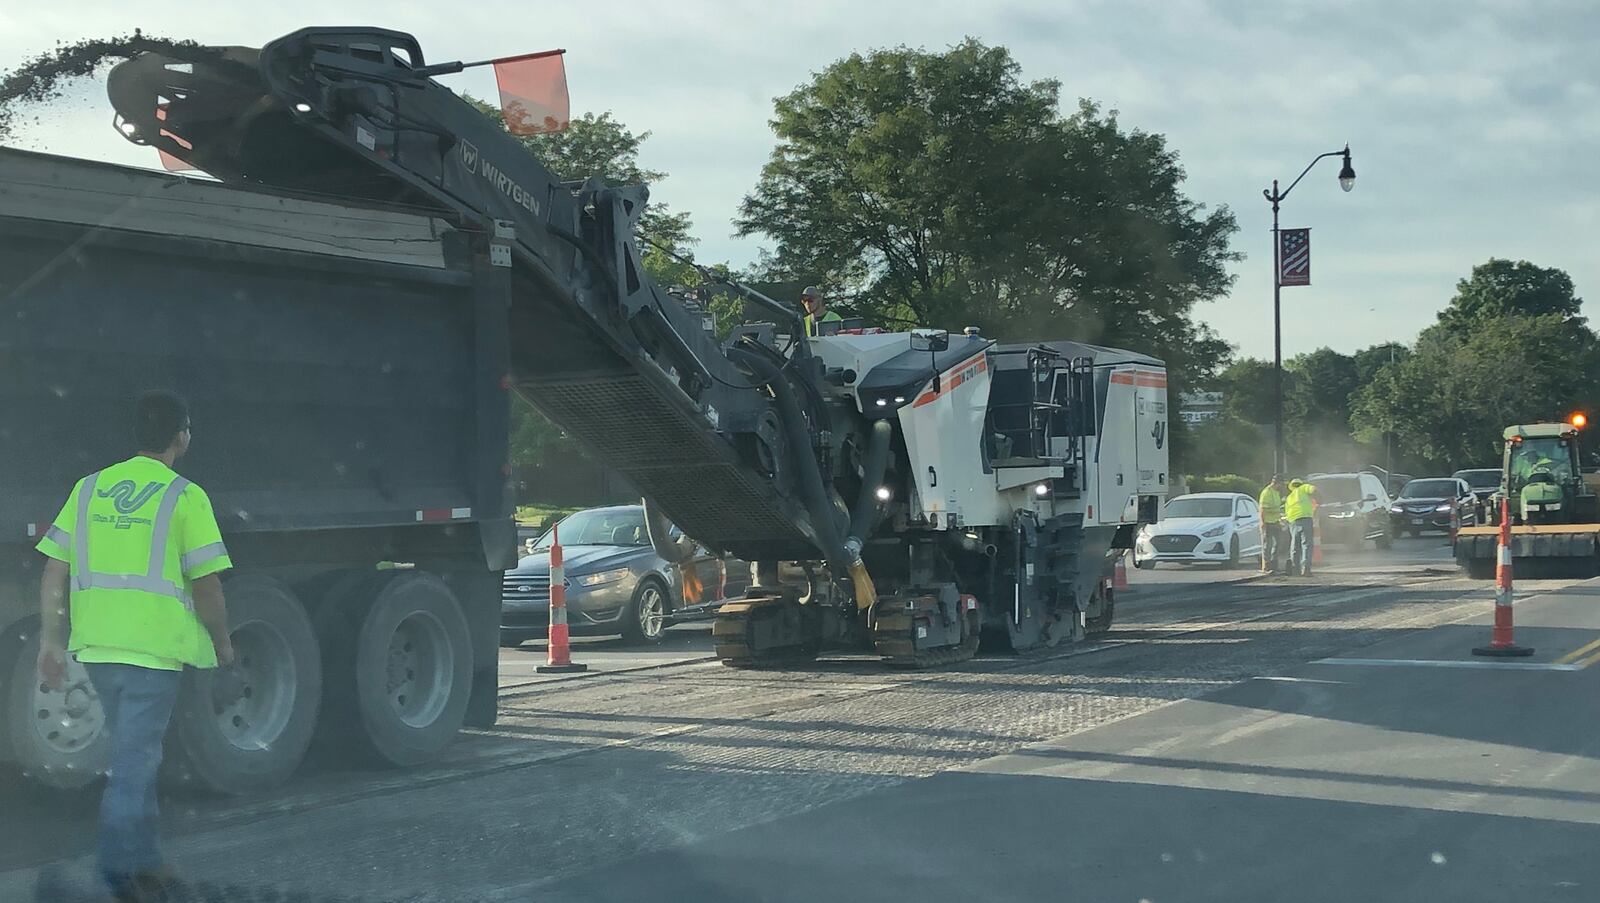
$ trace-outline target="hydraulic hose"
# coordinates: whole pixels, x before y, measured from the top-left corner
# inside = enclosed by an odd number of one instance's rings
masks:
[[[876,525],[879,503],[876,493],[883,484],[887,468],[893,432],[891,421],[881,418],[873,423],[864,461],[863,483],[851,517],[849,540],[859,545],[864,543]]]

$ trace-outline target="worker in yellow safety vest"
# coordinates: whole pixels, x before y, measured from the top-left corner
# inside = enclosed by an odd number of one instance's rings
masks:
[[[841,321],[842,317],[829,309],[825,297],[817,286],[808,286],[802,292],[801,299],[805,312],[804,323],[807,337],[814,337],[822,334],[820,323]]]
[[[1316,487],[1311,483],[1297,479],[1289,481],[1289,494],[1285,498],[1284,509],[1290,532],[1290,550],[1289,573],[1307,577],[1311,576],[1312,550],[1315,526],[1315,499]]]
[[[37,547],[47,558],[41,585],[41,645],[37,665],[42,683],[58,690],[67,684],[69,652],[82,665],[103,709],[111,748],[110,768],[101,806],[97,856],[98,870],[116,899],[162,899],[173,881],[157,846],[156,775],[184,669],[229,665],[234,660],[219,573],[233,566],[205,491],[172,470],[191,442],[188,408],[180,398],[166,393],[148,393],[138,399],[135,409],[136,456],[81,478]]]
[[[1284,518],[1284,495],[1286,488],[1283,477],[1275,473],[1270,482],[1261,492],[1258,498],[1261,520],[1262,543],[1261,572],[1267,574],[1279,571],[1288,546],[1287,527]]]

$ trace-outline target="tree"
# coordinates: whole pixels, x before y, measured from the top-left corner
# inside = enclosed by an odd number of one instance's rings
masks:
[[[1411,353],[1410,347],[1398,342],[1386,342],[1356,351],[1353,356],[1356,372],[1356,381],[1358,386],[1364,386],[1372,382],[1383,368],[1403,359]]]
[[[1589,409],[1600,396],[1600,341],[1582,322],[1557,312],[1535,316],[1498,316],[1485,319],[1465,335],[1441,323],[1422,332],[1413,355],[1379,371],[1373,382],[1360,391],[1352,418],[1360,436],[1369,438],[1394,433],[1402,453],[1444,470],[1461,467],[1486,466],[1497,461],[1503,428],[1510,424],[1563,419],[1574,409]]]
[[[1358,372],[1354,358],[1325,347],[1295,357],[1286,362],[1286,368],[1296,374],[1296,389],[1299,405],[1303,410],[1301,426],[1348,433],[1350,399],[1358,387]]]
[[[1084,100],[1070,117],[1061,115],[1057,81],[1026,81],[1007,50],[969,39],[942,54],[899,48],[843,58],[775,104],[776,147],[740,211],[739,233],[769,235],[777,246],[762,264],[768,279],[815,279],[831,286],[842,307],[889,326],[978,326],[999,339],[1073,338],[1145,350],[1167,359],[1175,390],[1211,375],[1229,347],[1190,316],[1196,303],[1217,297],[1232,283],[1225,264],[1239,257],[1227,248],[1236,223],[1226,208],[1210,212],[1181,193],[1184,172],[1162,136],[1121,127],[1115,114]]]
[[[1513,262],[1506,259],[1492,258],[1485,263],[1474,267],[1469,278],[1458,281],[1455,295],[1438,317],[1440,325],[1457,332],[1467,332],[1494,318],[1510,315],[1533,317],[1551,315],[1580,322],[1581,298],[1576,297],[1573,281],[1567,273],[1559,269],[1541,267],[1526,261]]]

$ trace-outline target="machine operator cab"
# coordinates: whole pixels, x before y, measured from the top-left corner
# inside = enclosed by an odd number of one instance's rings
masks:
[[[1167,491],[1165,371],[1160,361],[1124,351],[1071,342],[999,344],[968,328],[958,335],[930,328],[908,332],[822,335],[810,340],[811,352],[820,360],[829,391],[868,421],[888,419],[896,424],[907,459],[901,472],[912,521],[942,528],[1009,523],[1013,512],[1024,507],[1041,513],[1079,511],[1087,522],[1118,524],[1154,518]]]
[[[1593,519],[1596,500],[1594,493],[1580,476],[1577,428],[1567,423],[1540,423],[1508,427],[1504,432],[1503,491],[1508,492],[1515,522],[1526,524],[1587,522],[1585,518]]]

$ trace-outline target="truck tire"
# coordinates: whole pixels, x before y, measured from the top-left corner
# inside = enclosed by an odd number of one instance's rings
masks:
[[[286,782],[303,760],[315,729],[322,696],[322,661],[316,634],[303,606],[291,590],[271,578],[249,575],[227,580],[225,594],[236,662],[230,669],[187,670],[167,740],[163,769],[168,782],[187,790],[218,794],[241,794],[265,790]]]
[[[667,587],[659,578],[647,576],[640,581],[624,614],[622,625],[622,637],[630,644],[657,644],[662,641],[665,629],[665,619],[670,607]]]
[[[431,573],[416,571],[390,572],[365,585],[376,589],[367,605],[345,604],[340,625],[325,638],[324,661],[328,674],[326,701],[330,728],[339,744],[363,759],[389,766],[411,766],[433,758],[452,740],[462,725],[472,684],[472,655],[468,626],[458,601],[444,581]]]
[[[36,626],[31,624],[13,647],[16,654],[4,661],[4,670],[0,672],[3,689],[4,716],[0,720],[4,727],[4,758],[14,761],[24,776],[44,786],[62,790],[75,790],[88,786],[104,774],[109,762],[110,744],[98,698],[83,666],[69,657],[65,691],[52,691],[42,685],[37,674],[37,660],[40,646]]]

